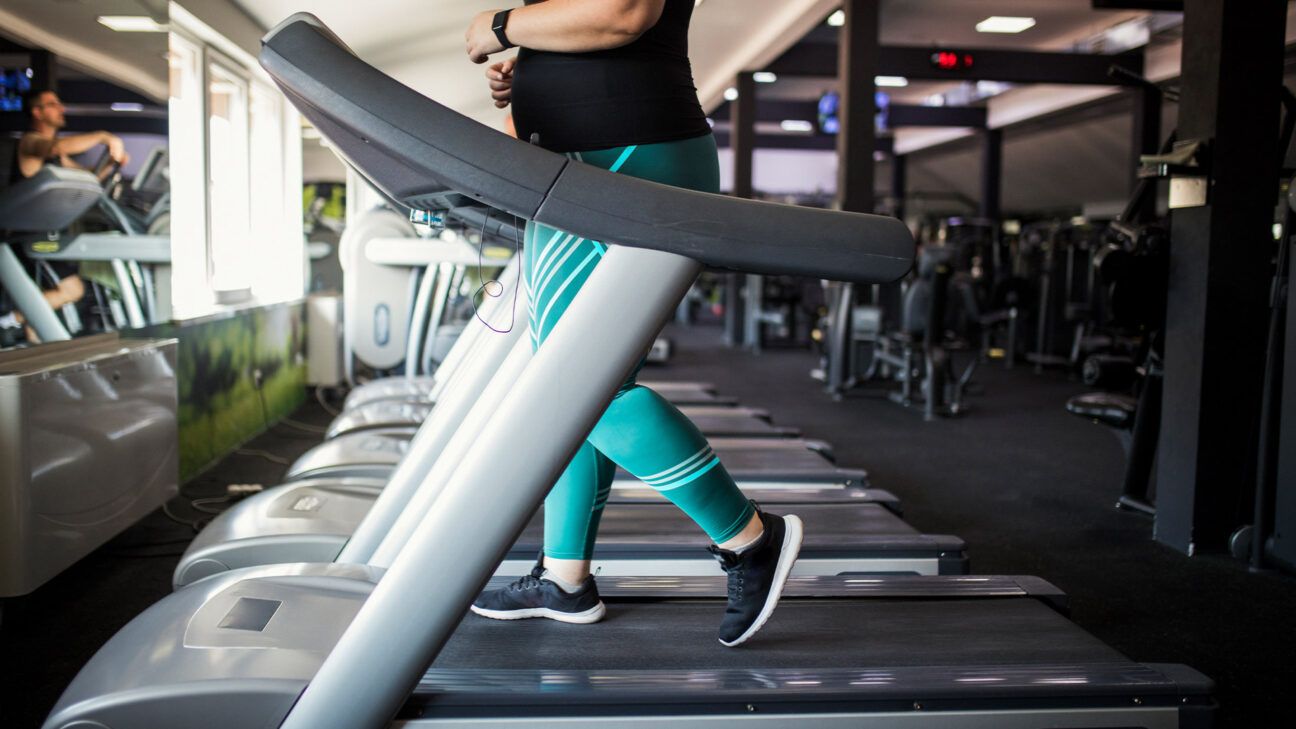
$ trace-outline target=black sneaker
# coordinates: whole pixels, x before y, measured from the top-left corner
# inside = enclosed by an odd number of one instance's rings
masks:
[[[713,553],[728,576],[728,604],[719,632],[719,641],[726,646],[731,647],[741,644],[753,636],[768,620],[778,603],[782,590],[796,560],[802,543],[803,527],[801,520],[794,515],[782,516],[759,512],[765,529],[757,544],[739,554],[712,545],[707,549]]]
[[[482,594],[471,607],[472,612],[484,617],[502,620],[514,620],[528,618],[547,618],[567,623],[586,624],[597,622],[605,616],[606,608],[600,598],[592,575],[586,577],[576,592],[568,593],[551,580],[543,578],[544,568],[538,563],[531,573],[518,579],[506,587]]]

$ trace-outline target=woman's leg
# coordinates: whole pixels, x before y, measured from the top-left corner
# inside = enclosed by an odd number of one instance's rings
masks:
[[[585,446],[546,500],[546,564],[566,578],[583,577],[584,563],[564,564],[558,560],[588,560],[612,473],[598,470],[596,459],[603,455],[661,492],[701,526],[712,540],[723,547],[737,548],[758,538],[763,528],[758,517],[694,424],[657,393],[634,383],[636,369],[622,386]],[[604,244],[535,224],[528,228],[531,257],[527,259],[532,302],[531,335],[534,346],[540,347],[607,250]],[[574,154],[574,158],[615,172],[683,187],[713,192],[719,189],[713,138],[704,137],[681,142],[627,147]]]
[[[592,622],[603,617],[604,609],[588,571],[598,524],[610,488],[614,462],[662,493],[686,513],[719,545],[712,549],[730,578],[729,603],[720,630],[720,642],[731,646],[744,642],[762,626],[774,609],[801,543],[801,523],[793,516],[763,515],[745,498],[697,428],[672,405],[652,390],[635,384],[636,367],[545,500],[545,563],[508,588],[484,595],[472,606],[475,613],[494,618],[548,617],[569,622]],[[532,304],[529,319],[533,346],[539,349],[608,248],[603,244],[530,222],[527,231],[526,280]],[[686,188],[715,192],[719,187],[714,141],[709,135],[695,140],[576,154],[575,158],[617,172]]]

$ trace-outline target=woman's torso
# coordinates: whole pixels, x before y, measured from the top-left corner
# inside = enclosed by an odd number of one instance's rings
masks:
[[[687,34],[695,0],[666,0],[659,22],[632,43],[618,48],[584,53],[558,53],[520,49],[512,90],[514,122],[520,138],[527,141],[537,134],[539,143],[550,150],[573,152],[688,139],[710,132],[697,98],[688,57]]]

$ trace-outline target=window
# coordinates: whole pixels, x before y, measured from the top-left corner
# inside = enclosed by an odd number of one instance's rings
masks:
[[[171,71],[170,129],[171,136],[173,307],[176,318],[190,318],[220,311],[224,305],[269,304],[301,298],[308,274],[301,220],[301,146],[299,116],[250,54],[174,3],[171,7],[170,61]]]
[[[249,81],[216,57],[208,63],[208,156],[209,282],[218,303],[236,303],[250,298],[253,260],[250,237],[251,211]]]

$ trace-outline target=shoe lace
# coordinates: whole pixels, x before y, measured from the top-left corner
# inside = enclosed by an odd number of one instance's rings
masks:
[[[509,584],[508,589],[512,591],[523,591],[535,588],[539,586],[543,572],[543,567],[538,566],[529,573]]]
[[[727,575],[727,596],[730,601],[740,599],[743,593],[744,585],[743,570],[735,569],[739,563],[738,555],[713,545],[707,548],[720,564]]]

